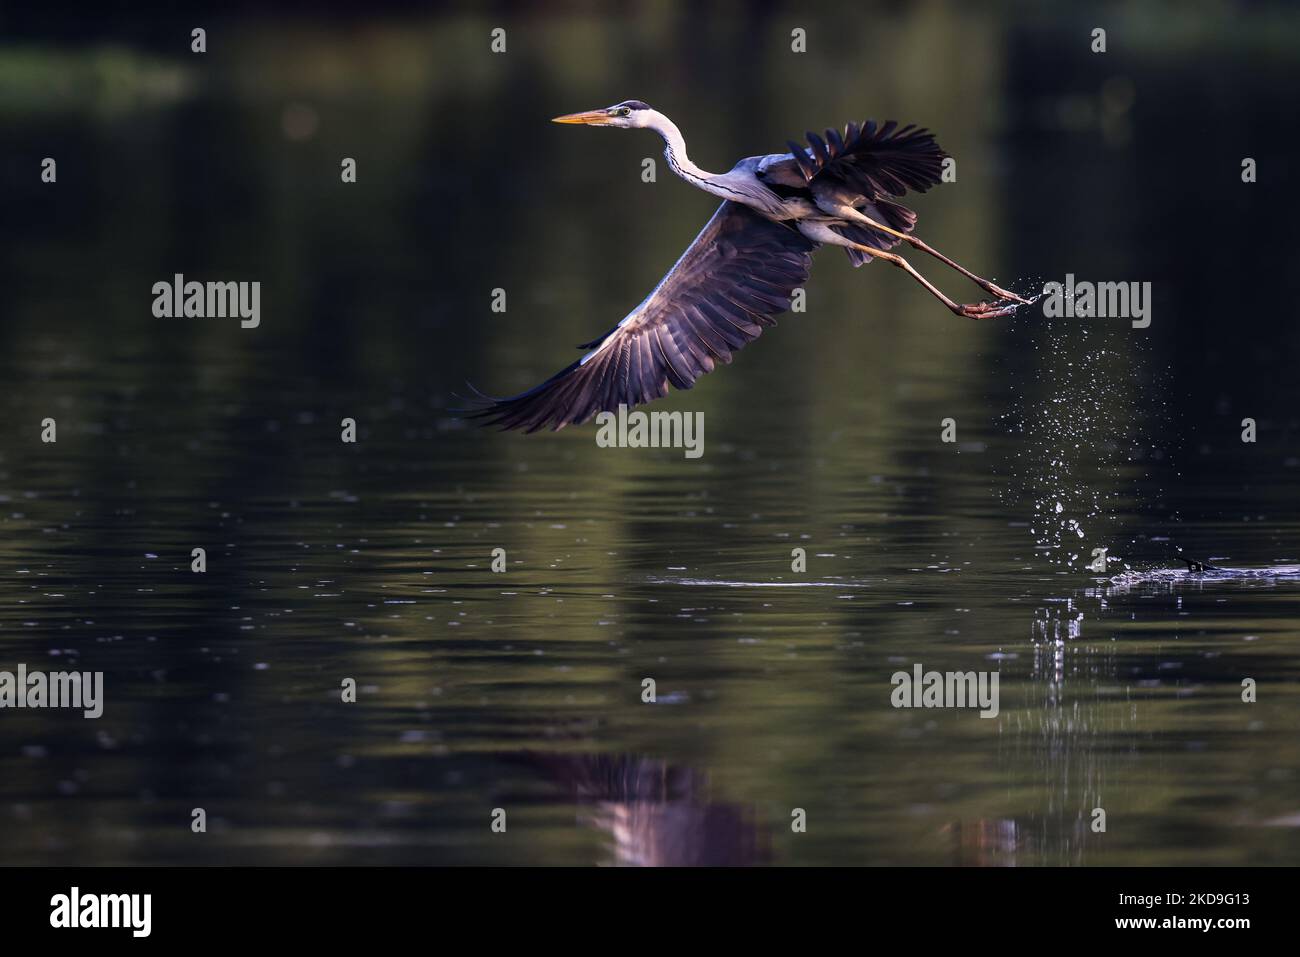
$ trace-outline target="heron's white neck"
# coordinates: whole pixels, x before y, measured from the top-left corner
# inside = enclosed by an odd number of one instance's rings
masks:
[[[665,143],[665,157],[671,169],[680,177],[711,192],[710,183],[718,175],[703,170],[691,161],[687,154],[684,138],[676,124],[665,115],[652,109],[649,114],[647,126],[659,133]]]

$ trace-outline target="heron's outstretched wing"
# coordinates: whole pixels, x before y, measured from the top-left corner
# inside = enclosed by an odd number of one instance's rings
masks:
[[[923,192],[940,182],[945,154],[929,131],[910,125],[900,128],[891,120],[879,126],[872,120],[860,125],[850,122],[841,133],[833,129],[825,130],[825,139],[813,132],[806,133],[810,145],[805,148],[789,142],[791,154],[766,158],[758,174],[764,181],[788,186],[833,187],[850,190],[870,200],[903,195],[909,190]]]
[[[827,128],[824,139],[813,132],[806,133],[810,145],[806,148],[790,142],[791,153],[762,156],[755,171],[759,179],[777,192],[800,191],[823,209],[832,210],[841,205],[854,207],[873,220],[901,232],[912,232],[917,214],[891,197],[902,197],[909,189],[922,193],[940,181],[945,154],[928,131],[910,125],[899,129],[893,120],[879,126],[872,120],[861,125],[849,123],[842,133]],[[842,223],[831,227],[854,242],[887,251],[900,241],[897,237],[860,225]],[[856,267],[871,261],[869,255],[852,247],[845,252]]]
[[[610,332],[586,346],[592,348],[584,357],[533,389],[512,397],[491,400],[469,414],[486,424],[529,431],[582,423],[601,411],[616,411],[620,403],[630,407],[664,397],[670,385],[683,390],[759,335],[765,326],[775,325],[773,317],[789,308],[793,290],[807,282],[814,243],[792,228],[767,220],[746,206],[725,201],[653,292]]]

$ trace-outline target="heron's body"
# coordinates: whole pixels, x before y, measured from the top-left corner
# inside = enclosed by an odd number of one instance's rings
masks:
[[[890,248],[903,241],[944,261],[1004,301],[1026,301],[976,276],[911,236],[917,215],[895,200],[910,190],[922,192],[939,182],[944,154],[927,131],[888,123],[849,124],[842,133],[827,129],[825,139],[810,133],[808,149],[790,143],[791,152],[747,157],[721,175],[702,170],[689,158],[682,133],[669,118],[639,101],[628,101],[607,109],[557,118],[557,122],[653,129],[664,139],[667,165],[686,182],[724,200],[714,216],[646,299],[606,334],[582,347],[589,350],[581,359],[537,387],[514,397],[490,400],[473,414],[489,424],[532,431],[585,422],[597,413],[651,401],[666,394],[670,385],[684,390],[758,335],[789,307],[794,290],[808,281],[812,251],[824,244],[844,247],[855,266],[879,257],[905,269],[956,314],[977,318],[1007,315],[1014,307],[1008,304],[959,305],[942,294]]]

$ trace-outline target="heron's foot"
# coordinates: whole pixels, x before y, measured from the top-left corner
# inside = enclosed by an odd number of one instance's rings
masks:
[[[991,282],[981,283],[982,288],[999,299],[1008,301],[1023,305],[1032,305],[1034,300],[1026,299],[1012,292],[1005,290]]]
[[[959,315],[976,320],[983,319],[1001,318],[1013,314],[1017,308],[1017,304],[1011,304],[991,302],[982,302],[975,304],[959,304],[954,311]]]

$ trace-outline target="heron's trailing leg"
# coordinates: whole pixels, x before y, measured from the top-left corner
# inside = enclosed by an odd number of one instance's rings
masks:
[[[1015,305],[1000,305],[996,303],[983,302],[974,304],[958,304],[945,295],[916,270],[903,258],[895,254],[881,251],[869,246],[858,246],[859,250],[875,257],[883,259],[903,269],[929,291],[956,315],[974,319],[1004,317],[1014,313]]]
[[[955,314],[964,317],[975,319],[1004,317],[1014,313],[1016,306],[984,302],[973,304],[959,304],[948,297],[911,266],[905,259],[892,253],[882,251],[874,247],[853,243],[854,248],[875,258],[879,258],[903,269]]]
[[[1027,305],[1032,304],[1030,300],[1025,299],[973,273],[928,245],[918,237],[911,234],[898,231],[869,218],[852,207],[844,207],[840,212],[847,218],[878,231],[894,236],[937,259],[967,277],[989,293],[1001,299]]]
[[[1015,304],[1000,305],[996,303],[960,304],[949,298],[917,271],[901,256],[850,240],[822,222],[804,220],[798,223],[798,229],[807,237],[819,243],[855,249],[873,258],[881,259],[904,270],[956,315],[974,319],[1003,317],[1012,314],[1016,308]]]

